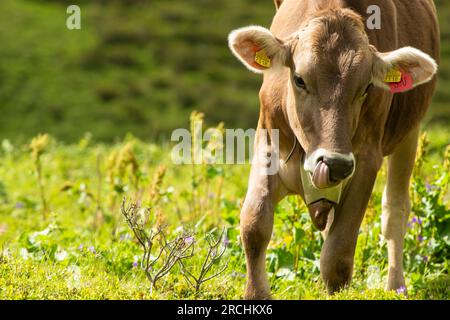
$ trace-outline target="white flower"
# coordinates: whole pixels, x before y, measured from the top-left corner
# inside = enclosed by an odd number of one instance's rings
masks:
[[[66,281],[67,287],[72,290],[75,289],[80,289],[81,287],[81,272],[79,267],[75,265],[72,265],[67,268],[67,271],[69,274]]]
[[[369,289],[373,289],[380,288],[382,283],[380,274],[380,270],[379,267],[375,266],[369,266],[367,270],[367,286]]]
[[[24,260],[28,260],[29,258],[29,254],[26,248],[21,248],[19,253],[20,257]]]
[[[65,260],[68,256],[68,254],[65,250],[61,249],[59,249],[55,254],[55,258],[57,261],[61,261]]]

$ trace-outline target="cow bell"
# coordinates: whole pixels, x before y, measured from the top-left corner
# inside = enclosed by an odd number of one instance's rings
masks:
[[[306,172],[303,165],[301,163],[300,168],[301,176],[304,193],[304,199],[309,211],[312,221],[316,228],[322,231],[325,229],[330,211],[333,207],[339,203],[341,196],[344,182],[334,186],[326,188],[317,188],[314,184],[310,173]]]

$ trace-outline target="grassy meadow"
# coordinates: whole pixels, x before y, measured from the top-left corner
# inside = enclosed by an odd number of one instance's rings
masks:
[[[176,128],[188,128],[195,119],[203,122],[203,128],[253,128],[257,125],[259,77],[246,71],[228,50],[226,39],[232,29],[251,24],[269,25],[274,12],[272,0],[255,7],[255,0],[97,0],[0,0],[0,212],[0,299],[241,299],[245,282],[245,258],[239,235],[239,214],[246,190],[250,165],[174,165],[171,158],[170,132]],[[442,32],[442,53],[438,89],[432,106],[422,126],[422,136],[411,188],[412,207],[405,244],[405,271],[408,293],[383,291],[387,275],[387,247],[381,233],[381,196],[385,179],[385,167],[380,171],[360,232],[355,258],[354,276],[351,286],[332,296],[327,294],[319,272],[320,251],[323,241],[320,233],[312,226],[307,209],[298,197],[288,197],[276,207],[274,230],[266,261],[270,284],[275,299],[447,299],[450,295],[449,259],[450,231],[450,129],[450,1],[436,0]],[[65,28],[66,6],[74,2],[82,8],[82,31],[70,31]],[[216,142],[204,148],[220,149],[224,146]]]
[[[89,135],[74,144],[65,144],[46,135],[36,136],[29,145],[15,145],[3,139],[0,155],[0,299],[238,299],[242,297],[245,269],[244,254],[239,238],[239,212],[245,193],[249,165],[173,165],[170,156],[170,146],[145,143],[130,135],[116,145],[92,143]],[[354,278],[351,287],[333,296],[328,296],[319,275],[319,262],[322,239],[320,233],[312,226],[307,209],[297,197],[290,197],[282,201],[276,209],[275,227],[267,258],[270,283],[276,299],[405,299],[403,293],[383,291],[387,269],[386,244],[381,234],[380,208],[382,185],[385,177],[384,168],[380,172],[360,234],[355,259]],[[409,299],[448,299],[450,284],[448,273],[450,230],[450,215],[448,185],[450,177],[450,149],[447,145],[449,132],[431,131],[422,137],[411,192],[413,203],[405,246],[405,266]],[[139,241],[143,231],[150,240],[145,250]],[[143,268],[148,258],[152,264],[148,276]],[[201,120],[201,113],[193,116]],[[129,225],[122,209],[127,213]]]

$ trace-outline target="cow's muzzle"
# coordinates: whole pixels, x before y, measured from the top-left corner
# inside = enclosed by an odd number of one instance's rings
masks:
[[[337,154],[325,154],[317,158],[315,167],[312,173],[312,182],[317,188],[322,189],[333,187],[339,184],[344,180],[352,175],[354,171],[355,165],[355,161],[353,155],[349,156]]]

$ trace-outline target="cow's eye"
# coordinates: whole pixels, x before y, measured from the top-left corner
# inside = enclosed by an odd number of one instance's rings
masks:
[[[296,86],[301,89],[306,90],[306,85],[303,79],[299,76],[295,75],[294,77],[294,81]]]

